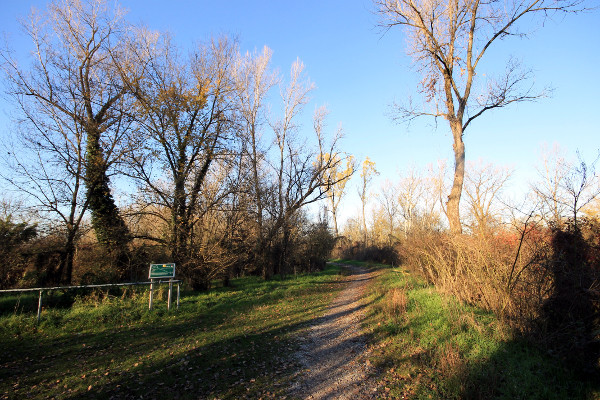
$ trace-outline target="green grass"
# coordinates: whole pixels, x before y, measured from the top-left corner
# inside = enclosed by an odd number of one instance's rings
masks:
[[[306,322],[322,312],[340,287],[338,267],[330,267],[321,273],[265,282],[252,277],[233,280],[233,288],[220,288],[204,293],[184,292],[179,310],[166,311],[166,301],[156,301],[154,311],[147,311],[147,293],[141,292],[125,298],[108,296],[101,299],[77,298],[70,308],[48,308],[44,310],[40,325],[35,324],[35,313],[8,304],[7,298],[1,301],[3,314],[0,318],[0,398],[7,398],[211,398],[278,397],[283,393],[297,368],[290,356],[296,348],[291,336],[305,326]]]
[[[297,348],[291,337],[314,317],[322,313],[340,288],[338,267],[330,267],[321,273],[265,282],[252,277],[233,280],[233,288],[220,288],[204,293],[184,292],[179,310],[166,311],[164,285],[159,292],[154,311],[147,311],[147,291],[129,292],[128,296],[117,295],[76,297],[60,295],[47,299],[40,325],[35,322],[36,296],[5,296],[0,298],[0,398],[99,398],[183,398],[198,399],[281,398],[299,368],[290,356]],[[402,270],[369,263],[380,271],[379,275],[370,287],[368,298],[369,310],[365,326],[371,338],[371,361],[380,373],[386,398],[447,399],[459,398],[508,399],[571,399],[600,398],[598,389],[577,379],[555,359],[511,335],[494,315],[457,302]]]
[[[514,337],[493,314],[460,303],[447,296],[442,296],[433,288],[399,268],[384,268],[371,288],[369,295],[370,305],[366,328],[371,336],[373,349],[371,361],[381,372],[387,398],[452,399],[476,398],[481,399],[575,399],[600,398],[598,388],[577,379],[555,359],[525,342]]]

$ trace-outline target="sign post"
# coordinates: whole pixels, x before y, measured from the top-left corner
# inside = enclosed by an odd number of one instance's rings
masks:
[[[149,310],[152,310],[153,302],[153,295],[154,283],[155,279],[169,278],[168,307],[169,311],[171,307],[172,289],[172,282],[175,275],[175,263],[169,263],[167,264],[150,264],[149,277],[152,283],[151,282],[149,297]]]
[[[40,290],[39,293],[38,307],[37,314],[37,323],[39,324],[41,316],[42,304],[42,302],[43,290]]]

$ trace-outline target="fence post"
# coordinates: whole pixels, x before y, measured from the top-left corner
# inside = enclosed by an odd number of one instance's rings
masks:
[[[171,308],[172,296],[172,284],[173,286],[172,277],[169,281],[168,301],[168,308],[169,312]]]
[[[39,293],[38,307],[37,316],[37,323],[39,324],[41,316],[42,302],[42,298],[43,290],[40,290]]]
[[[178,282],[177,285],[177,309],[179,308],[180,296],[180,282]]]
[[[152,310],[153,304],[153,295],[154,283],[154,279],[151,279],[150,289],[149,294],[149,310]]]

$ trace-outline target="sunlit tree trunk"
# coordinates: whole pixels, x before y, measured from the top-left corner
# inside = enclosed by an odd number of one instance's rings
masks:
[[[462,136],[462,125],[458,123],[453,126],[453,146],[455,162],[454,175],[453,183],[451,189],[446,205],[448,219],[451,232],[456,233],[462,233],[462,226],[460,216],[460,201],[463,189],[465,169],[465,147]]]

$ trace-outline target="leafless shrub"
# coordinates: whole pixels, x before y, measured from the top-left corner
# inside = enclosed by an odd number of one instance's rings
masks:
[[[432,233],[421,235],[403,243],[402,252],[410,269],[437,286],[439,290],[454,295],[461,301],[479,306],[496,313],[522,329],[539,316],[541,305],[549,297],[552,281],[551,276],[541,263],[547,257],[549,238],[548,233],[540,229],[530,227],[520,237],[517,231],[498,231],[494,236],[473,236]]]

